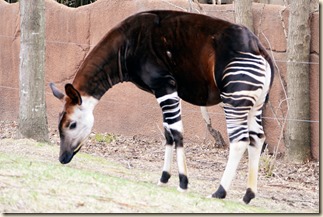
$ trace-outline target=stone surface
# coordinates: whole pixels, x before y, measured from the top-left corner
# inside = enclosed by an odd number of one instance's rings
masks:
[[[319,22],[320,22],[319,14],[318,12],[314,12],[311,18],[311,48],[311,52],[316,52],[314,53],[319,54],[319,38],[320,40],[319,33],[320,35],[319,30],[320,26]]]
[[[319,129],[319,125],[320,115],[319,117],[320,111],[320,102],[319,95],[320,83],[319,62],[319,56],[316,54],[311,54],[310,62],[313,62],[310,66],[310,108],[311,120],[315,122],[310,123],[311,125],[311,135],[312,153],[315,158],[318,159],[319,155],[319,146],[320,142],[319,137],[320,134]]]
[[[0,30],[1,28],[0,35],[0,120],[17,120],[18,116],[19,100],[19,82],[18,78],[19,70],[19,51],[20,47],[19,8],[19,4],[9,4],[4,1],[0,1]]]
[[[144,2],[140,0],[120,0],[98,1],[92,4],[77,8],[69,8],[50,0],[46,0],[46,83],[55,82],[62,91],[65,84],[72,81],[78,68],[88,53],[108,31],[125,18],[139,11],[157,9],[188,10],[189,6],[187,1],[178,0],[160,1],[148,0]],[[130,83],[123,83],[113,87],[102,99],[95,110],[95,119],[94,132],[106,132],[125,135],[145,135],[157,138],[163,139],[162,116],[159,106],[153,96],[140,90]],[[276,74],[272,90],[270,94],[270,103],[266,104],[264,123],[268,142],[272,152],[277,146],[280,152],[284,152],[284,142],[281,135],[287,110],[285,90],[286,86],[286,41],[285,34],[288,30],[288,10],[281,6],[273,5],[253,4],[254,21],[255,33],[267,49],[271,48],[279,70]],[[19,3],[9,4],[4,1],[0,1],[0,106],[0,120],[17,120],[18,115],[19,85],[19,47],[20,43],[19,16]],[[183,102],[183,118],[185,133],[185,141],[203,142],[206,137],[212,140],[202,119],[199,107]],[[310,64],[311,98],[311,120],[319,121],[319,64]],[[193,4],[193,11],[227,20],[234,21],[234,10],[233,5],[199,5]],[[49,127],[57,128],[58,113],[62,110],[62,103],[53,96],[47,84],[46,95]],[[311,61],[317,63],[319,59],[319,13],[314,13],[311,20],[312,37],[311,48]],[[220,131],[223,137],[227,143],[226,125],[223,110],[219,105],[208,108],[212,121],[213,127]],[[319,123],[311,122],[312,142],[312,154],[318,160],[319,154]]]
[[[285,36],[285,32],[287,32],[288,24],[288,11],[282,6],[276,5],[258,4],[254,4],[253,11],[254,17],[254,21],[255,33],[259,38],[262,43],[267,49],[271,49],[276,52],[285,52],[286,50],[287,42]]]

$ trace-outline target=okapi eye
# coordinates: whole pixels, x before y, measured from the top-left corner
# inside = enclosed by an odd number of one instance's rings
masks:
[[[76,128],[77,125],[75,121],[74,123],[71,124],[69,128],[70,130],[71,128],[71,130]]]

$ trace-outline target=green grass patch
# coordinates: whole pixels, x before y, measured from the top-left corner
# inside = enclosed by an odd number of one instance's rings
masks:
[[[106,143],[108,144],[114,141],[115,140],[115,136],[111,134],[104,134],[97,133],[94,137],[95,141],[100,142]]]

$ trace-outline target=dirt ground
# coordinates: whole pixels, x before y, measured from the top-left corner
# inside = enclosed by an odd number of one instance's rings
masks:
[[[292,164],[288,162],[282,157],[276,159],[273,170],[270,172],[268,164],[273,157],[266,152],[262,155],[258,183],[258,195],[250,204],[257,205],[284,212],[318,213],[320,205],[319,182],[319,162],[312,161],[302,164]],[[134,168],[141,169],[160,174],[163,163],[164,155],[164,148],[162,134],[159,139],[149,138],[143,135],[136,135],[132,137],[127,137],[119,135],[100,134],[92,133],[88,141],[81,151],[93,155],[103,157],[122,164],[129,168]],[[202,143],[198,144],[192,141],[185,141],[185,146],[190,185],[189,186],[190,191],[197,192],[203,195],[207,196],[213,193],[216,189],[219,183],[227,161],[228,152],[227,148],[216,148],[212,139],[207,139]],[[241,201],[246,189],[247,175],[247,154],[240,163],[237,174],[227,195],[227,199],[232,200]],[[0,139],[11,138],[16,138],[17,123],[13,122],[0,121]],[[172,175],[169,185],[177,186],[178,182],[176,160],[174,156]],[[52,144],[59,145],[59,138],[56,128],[50,131],[50,139]],[[268,204],[268,199],[273,202]],[[141,177],[136,177],[139,181]]]

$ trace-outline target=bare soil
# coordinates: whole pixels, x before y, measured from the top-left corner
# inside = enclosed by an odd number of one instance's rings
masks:
[[[258,196],[250,203],[255,206],[263,207],[285,213],[318,213],[320,210],[319,177],[319,162],[313,161],[301,164],[294,164],[289,162],[282,156],[275,160],[273,171],[269,171],[268,163],[272,160],[272,156],[265,152],[262,156],[258,181]],[[92,133],[87,143],[80,151],[96,156],[100,156],[122,164],[129,169],[133,168],[140,169],[159,174],[163,165],[164,151],[163,138],[149,138],[143,135],[135,135],[131,137],[127,137],[120,135],[115,135]],[[227,148],[219,148],[214,145],[214,141],[206,139],[203,143],[196,143],[192,141],[186,141],[185,146],[189,176],[189,190],[207,196],[213,193],[218,186],[227,161],[228,152]],[[227,196],[227,200],[238,201],[242,202],[242,198],[245,192],[247,179],[247,154],[241,162],[235,179]],[[11,138],[15,138],[17,129],[17,124],[13,122],[0,121],[0,139]],[[176,187],[178,183],[176,157],[174,157],[172,176],[169,185]],[[56,129],[50,130],[50,138],[52,144],[59,145],[59,137]],[[139,180],[144,179],[141,177],[134,177]]]

